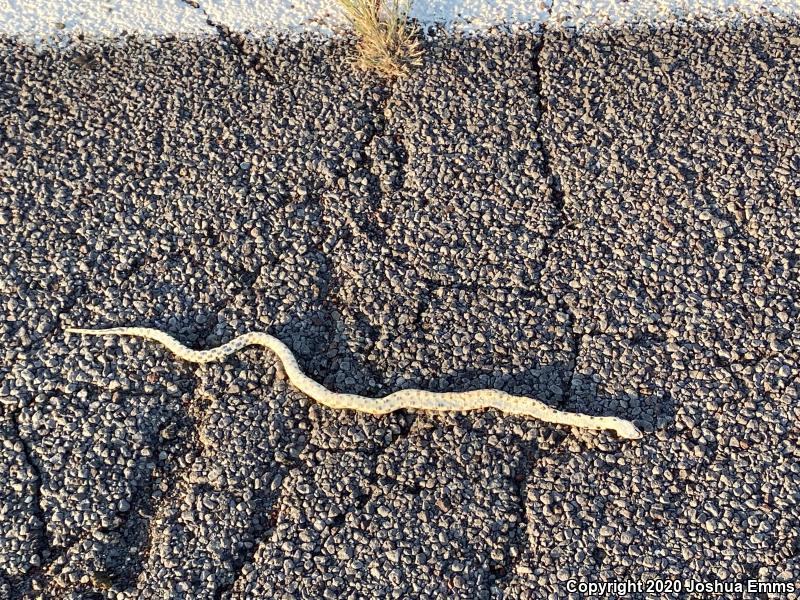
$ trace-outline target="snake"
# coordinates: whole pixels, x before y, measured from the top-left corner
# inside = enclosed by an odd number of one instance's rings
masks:
[[[215,348],[200,351],[189,348],[167,333],[157,329],[142,327],[115,327],[103,329],[65,328],[66,333],[94,336],[131,336],[159,342],[181,360],[200,364],[224,361],[227,357],[248,346],[262,346],[277,356],[291,384],[314,401],[333,409],[347,409],[375,415],[384,415],[400,409],[417,409],[425,411],[445,411],[462,412],[493,408],[508,414],[532,417],[544,422],[593,430],[612,430],[620,438],[630,440],[640,439],[643,435],[633,422],[613,416],[593,416],[581,413],[558,410],[534,398],[515,395],[496,389],[482,389],[458,392],[437,392],[418,389],[403,389],[378,398],[348,393],[339,393],[328,389],[302,372],[294,355],[287,345],[268,333],[257,331],[247,332]]]

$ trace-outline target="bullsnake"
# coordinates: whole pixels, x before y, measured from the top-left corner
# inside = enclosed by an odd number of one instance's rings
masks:
[[[185,346],[168,334],[157,329],[140,327],[116,327],[104,329],[66,328],[67,333],[102,336],[111,335],[132,336],[157,341],[162,344],[179,358],[194,363],[207,363],[221,361],[244,347],[252,345],[263,346],[275,354],[282,364],[289,381],[300,391],[321,404],[336,409],[350,409],[374,415],[383,415],[399,409],[418,409],[432,411],[467,411],[488,408],[494,408],[506,413],[533,417],[545,422],[595,430],[613,430],[621,438],[633,440],[642,438],[642,432],[630,421],[611,416],[599,417],[553,409],[541,401],[529,397],[513,395],[497,389],[484,389],[460,392],[435,392],[416,389],[404,389],[380,398],[372,398],[354,394],[339,393],[329,390],[303,373],[290,349],[278,339],[264,332],[248,332],[216,348],[205,350],[194,350]]]

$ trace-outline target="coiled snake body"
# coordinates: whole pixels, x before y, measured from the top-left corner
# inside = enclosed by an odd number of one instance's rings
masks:
[[[641,431],[630,421],[615,417],[599,417],[553,409],[539,400],[527,397],[513,395],[497,389],[484,389],[461,392],[435,392],[416,389],[399,390],[381,398],[371,398],[354,394],[338,393],[329,390],[303,373],[290,349],[278,339],[264,332],[251,332],[241,335],[219,347],[207,350],[191,350],[166,333],[156,329],[139,327],[117,327],[106,329],[67,328],[65,332],[88,335],[118,335],[133,336],[158,341],[179,358],[194,363],[206,363],[219,361],[247,346],[254,345],[263,346],[275,354],[282,364],[290,382],[302,392],[319,403],[335,409],[351,409],[375,415],[386,414],[399,409],[410,408],[434,411],[466,411],[487,408],[494,408],[507,413],[534,417],[545,422],[597,430],[609,429],[615,431],[618,436],[625,439],[638,439],[642,437]]]

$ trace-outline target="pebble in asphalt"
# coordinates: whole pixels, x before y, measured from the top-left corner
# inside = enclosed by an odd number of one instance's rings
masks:
[[[0,81],[1,297],[9,317],[0,327],[4,360],[0,362],[0,594],[14,598],[267,597],[564,597],[568,580],[642,580],[651,574],[677,579],[798,580],[798,255],[798,25],[767,21],[708,31],[677,25],[662,31],[564,32],[432,41],[425,68],[392,88],[351,71],[341,44],[234,45],[214,42],[128,40],[122,47],[86,42],[78,50],[34,52],[4,40]],[[253,328],[266,328],[291,345],[307,372],[334,389],[381,394],[410,385],[444,389],[498,386],[575,410],[635,417],[649,434],[635,444],[487,412],[459,416],[402,412],[382,418],[329,411],[288,388],[271,356],[254,349],[209,368],[182,364],[152,344],[130,339],[64,339],[64,325],[135,324],[162,327],[200,348]]]

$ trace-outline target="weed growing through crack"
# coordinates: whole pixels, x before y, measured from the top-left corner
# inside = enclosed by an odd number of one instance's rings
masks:
[[[359,67],[372,71],[391,79],[407,74],[412,68],[422,65],[422,49],[415,29],[408,18],[411,0],[338,0],[342,7],[358,38],[358,55],[355,61]]]

